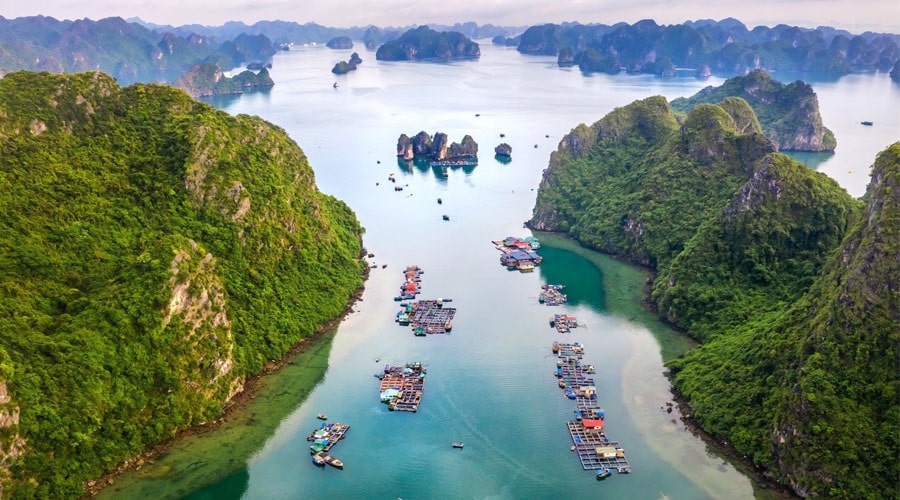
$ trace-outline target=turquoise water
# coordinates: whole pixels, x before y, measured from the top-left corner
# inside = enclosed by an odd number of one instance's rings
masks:
[[[643,310],[639,298],[645,275],[607,257],[591,260],[565,249],[544,248],[545,263],[535,272],[524,274],[503,269],[491,241],[510,235],[527,235],[522,222],[530,217],[541,173],[563,135],[579,123],[592,123],[614,108],[651,95],[686,96],[722,80],[660,79],[644,75],[585,76],[576,69],[557,69],[554,58],[527,56],[483,43],[481,61],[443,64],[383,63],[366,51],[358,70],[336,78],[328,72],[335,62],[348,59],[349,52],[309,46],[277,55],[271,72],[277,83],[273,91],[216,102],[228,112],[256,114],[286,129],[307,154],[321,190],[348,202],[366,229],[364,240],[374,266],[362,300],[336,331],[321,382],[306,397],[256,414],[255,421],[273,423],[263,435],[231,436],[228,451],[187,443],[138,473],[122,476],[104,494],[111,497],[270,498],[747,498],[753,495],[751,482],[684,428],[677,412],[665,413],[664,404],[671,399],[659,349],[680,341]],[[831,172],[853,195],[861,195],[874,154],[898,138],[899,122],[882,111],[900,104],[900,94],[884,75],[854,75],[830,84],[820,95],[825,121],[838,134],[839,150],[816,168]],[[607,418],[607,434],[624,446],[634,472],[598,483],[569,450],[571,442],[564,424],[574,406],[557,387],[550,344],[557,339],[583,342],[587,347],[585,361],[597,366],[596,384]],[[401,271],[409,263],[424,268],[422,298],[451,298],[458,311],[452,333],[418,338],[393,321]],[[400,168],[395,157],[397,137],[422,131],[447,133],[452,142],[471,134],[482,151],[478,167],[451,170],[446,178],[429,167]],[[400,363],[422,361],[429,370],[419,413],[391,413],[379,401],[375,374],[384,363]],[[348,436],[331,451],[347,465],[343,471],[311,465],[305,436],[318,425],[317,412],[351,425]],[[558,309],[537,304],[541,283],[566,283],[571,303]],[[573,313],[584,326],[561,338],[547,324],[553,312]],[[855,117],[844,116],[846,100],[868,108],[858,114],[877,122],[865,131],[852,129]],[[494,160],[492,148],[502,141],[513,147],[511,164]],[[202,459],[166,465],[169,460],[201,449]],[[395,191],[387,178],[392,172],[404,191]],[[464,450],[450,448],[451,441],[465,441]]]

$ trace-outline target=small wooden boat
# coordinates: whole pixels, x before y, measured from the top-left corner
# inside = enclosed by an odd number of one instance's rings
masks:
[[[862,121],[861,124],[867,126],[872,126],[873,124],[873,122],[871,121]]]
[[[442,219],[445,221],[449,221],[450,219],[449,215],[445,215],[447,214],[443,215],[442,214]]]
[[[312,455],[312,461],[316,466],[320,466],[324,467],[325,464],[326,466],[326,461],[322,458],[321,454],[317,453]]]
[[[321,457],[327,464],[339,469],[343,469],[344,465],[342,461],[330,455],[326,454],[322,454]]]
[[[599,480],[603,480],[607,478],[611,475],[611,473],[610,469],[606,468],[602,469],[598,469],[596,472],[596,479]]]
[[[317,418],[321,420],[327,420],[327,415],[320,413],[321,414],[317,414]]]
[[[452,442],[452,447],[455,448],[461,449],[464,447],[464,443],[462,442]]]
[[[560,349],[558,341],[554,341],[552,345],[552,352],[554,353],[558,353]]]

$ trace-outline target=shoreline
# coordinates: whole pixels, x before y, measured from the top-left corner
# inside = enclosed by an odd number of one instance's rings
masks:
[[[750,477],[754,487],[754,493],[757,498],[785,500],[803,498],[786,486],[765,475],[765,469],[752,462],[749,458],[737,452],[732,445],[723,439],[719,439],[705,430],[693,417],[691,405],[671,382],[670,372],[666,371],[665,376],[670,382],[672,401],[676,404],[681,415],[681,421],[687,430],[699,438],[717,453],[725,457],[742,473]],[[763,492],[767,493],[763,496],[759,494]]]
[[[217,419],[183,429],[170,438],[148,448],[139,454],[123,461],[115,469],[85,483],[83,499],[96,497],[102,490],[115,484],[115,479],[124,473],[142,468],[145,464],[153,464],[155,458],[163,454],[180,441],[192,436],[201,435],[216,430],[229,419],[236,410],[244,406],[255,398],[259,383],[266,377],[276,372],[300,354],[317,344],[325,333],[336,329],[349,314],[355,312],[353,308],[362,298],[371,269],[366,265],[362,274],[363,282],[353,293],[341,312],[336,316],[321,325],[310,335],[301,339],[278,359],[267,363],[261,371],[246,378],[243,390],[222,405],[222,415]],[[364,263],[367,252],[364,248],[359,261]]]
[[[723,439],[719,439],[709,433],[692,417],[693,411],[689,403],[680,393],[672,382],[671,373],[666,369],[664,375],[669,384],[671,400],[677,406],[681,416],[681,421],[687,430],[700,439],[716,453],[724,457],[740,472],[750,478],[756,496],[771,500],[783,500],[801,498],[788,487],[765,475],[765,470],[739,453]],[[638,268],[648,276],[643,284],[641,295],[638,299],[643,309],[676,334],[689,339],[695,343],[693,349],[702,345],[685,330],[660,317],[651,296],[653,282],[657,274],[656,270],[651,267],[626,258],[583,246],[579,241],[562,232],[555,231],[539,230],[528,227],[534,232],[548,234],[570,241],[584,249],[608,257],[613,260]],[[663,367],[668,362],[663,355]]]

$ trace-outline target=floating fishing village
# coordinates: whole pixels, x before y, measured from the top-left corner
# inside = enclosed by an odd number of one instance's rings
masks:
[[[344,465],[342,461],[338,459],[329,453],[333,446],[345,437],[350,426],[346,424],[323,422],[319,428],[310,433],[307,439],[313,443],[310,447],[310,451],[312,455],[312,462],[317,466],[323,466],[327,464],[339,469],[343,469]]]
[[[532,236],[524,238],[518,238],[509,236],[502,240],[491,241],[501,253],[500,262],[510,270],[518,270],[521,272],[526,272],[533,271],[536,266],[540,265],[542,257],[535,252],[541,247],[538,239]]]
[[[399,366],[385,365],[383,373],[375,376],[380,379],[380,402],[387,404],[390,411],[400,411],[417,412],[424,390],[426,370],[420,362]]]
[[[551,349],[556,356],[555,374],[558,386],[567,398],[575,403],[573,417],[565,422],[571,441],[570,451],[575,452],[583,469],[595,471],[596,480],[605,480],[613,474],[628,474],[632,471],[624,450],[618,442],[610,440],[606,434],[605,412],[599,405],[597,391],[594,381],[595,366],[582,363],[584,345],[578,342],[553,341]],[[398,325],[412,328],[414,336],[451,333],[456,308],[446,306],[452,299],[415,299],[421,294],[423,269],[416,265],[408,265],[402,272],[403,276],[398,295],[393,298],[401,306],[394,319]],[[385,364],[381,372],[374,374],[379,381],[379,399],[392,412],[418,412],[424,394],[426,370],[421,362],[398,365]],[[500,262],[508,269],[523,272],[532,271],[543,259],[536,251],[541,245],[536,237],[508,237],[492,242],[501,255]],[[324,423],[309,436],[314,464],[321,466],[328,465],[343,469],[343,462],[330,455],[329,450],[344,437],[350,425]],[[542,284],[538,299],[539,304],[550,306],[564,306],[568,301],[564,284]],[[575,316],[563,312],[552,316],[548,324],[560,334],[569,333],[579,325]],[[458,450],[464,448],[463,441],[453,441],[450,446]]]
[[[558,384],[568,399],[575,401],[574,420],[565,422],[573,443],[571,449],[577,453],[583,469],[596,471],[596,479],[601,480],[610,476],[613,470],[621,474],[629,474],[631,470],[623,449],[618,442],[610,441],[605,434],[605,411],[598,406],[596,389],[592,375],[596,372],[593,365],[582,366],[581,362],[585,347],[578,342],[570,343],[562,343],[554,341],[551,349],[558,357],[555,374],[558,379]]]
[[[401,302],[401,310],[396,313],[395,320],[400,326],[410,326],[415,336],[425,336],[429,334],[446,334],[452,330],[452,323],[457,310],[452,307],[445,307],[445,303],[452,302],[452,299],[444,299],[422,300],[406,302],[402,301],[414,299],[416,294],[420,294],[420,287],[422,270],[417,265],[409,265],[404,271],[404,282],[400,285],[401,295],[396,296],[393,300]]]
[[[566,286],[559,284],[546,284],[541,286],[541,291],[539,295],[539,303],[551,306],[555,306],[563,304],[567,302],[567,295],[563,294],[562,291]]]

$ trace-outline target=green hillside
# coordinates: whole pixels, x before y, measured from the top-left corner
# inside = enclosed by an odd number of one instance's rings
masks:
[[[655,268],[651,301],[663,318],[706,344],[671,363],[675,386],[690,402],[693,417],[707,430],[753,461],[764,473],[800,494],[842,498],[887,498],[896,493],[900,451],[900,295],[894,283],[900,275],[900,159],[900,144],[893,145],[877,158],[866,208],[830,179],[781,154],[760,133],[760,127],[747,102],[734,97],[719,105],[697,104],[686,117],[675,113],[660,96],[618,108],[592,126],[579,125],[563,138],[542,179],[530,228],[567,233],[587,246]]]
[[[168,87],[153,85],[118,86],[113,79],[100,73],[56,74],[12,73],[0,80],[0,331],[0,455],[4,496],[51,498],[80,496],[85,481],[115,467],[119,462],[189,426],[217,418],[225,402],[242,389],[244,380],[341,312],[362,282],[360,225],[347,205],[318,191],[305,155],[284,131],[254,116],[229,116]]]
[[[826,264],[804,294],[778,312],[755,316],[672,364],[675,385],[690,401],[696,419],[711,432],[728,440],[740,452],[766,468],[767,474],[791,486],[797,493],[835,498],[891,498],[896,495],[900,453],[900,295],[895,282],[900,274],[900,143],[895,143],[879,155],[873,169],[865,213],[854,223],[840,246],[828,256]]]
[[[810,85],[799,80],[789,84],[784,84],[774,79],[762,70],[755,70],[745,75],[731,78],[718,87],[706,87],[692,97],[674,99],[671,104],[674,109],[686,112],[701,103],[717,104],[730,97],[738,97],[747,101],[753,109],[758,118],[764,133],[778,150],[819,151],[834,151],[837,143],[832,131],[823,125],[818,103],[818,98]]]

